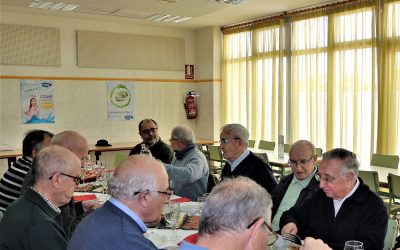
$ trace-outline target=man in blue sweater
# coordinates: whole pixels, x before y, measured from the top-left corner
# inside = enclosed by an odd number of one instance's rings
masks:
[[[108,249],[136,249],[140,250],[153,249],[158,249],[152,242],[143,235],[147,229],[145,223],[151,223],[160,221],[164,203],[168,200],[171,194],[168,183],[168,176],[164,168],[160,162],[151,157],[144,155],[135,155],[129,157],[119,165],[109,183],[108,187],[108,191],[111,197],[102,207],[97,209],[81,221],[73,234],[67,249],[79,250],[83,249],[87,250],[91,249],[95,250]]]

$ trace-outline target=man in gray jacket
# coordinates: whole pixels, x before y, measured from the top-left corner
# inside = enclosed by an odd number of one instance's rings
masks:
[[[195,142],[195,137],[193,132],[188,126],[177,126],[172,130],[170,142],[175,154],[171,164],[164,164],[167,172],[172,183],[171,187],[175,194],[179,196],[186,197],[192,200],[197,200],[197,198],[203,195],[207,190],[207,185],[209,170],[206,158],[203,153],[197,150]]]

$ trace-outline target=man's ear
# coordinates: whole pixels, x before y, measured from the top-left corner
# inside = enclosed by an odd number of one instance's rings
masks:
[[[139,193],[137,197],[139,205],[144,208],[148,207],[147,206],[148,200],[149,202],[148,198],[149,200],[149,195],[150,193],[146,191],[144,192]]]
[[[262,225],[263,227],[264,219],[262,218],[260,218],[249,228],[245,230],[247,240],[246,238],[246,242],[244,250],[245,249],[256,249],[256,247],[260,244],[258,243],[259,239],[258,234],[262,233],[266,233],[261,230]]]
[[[52,185],[57,188],[58,188],[62,185],[61,182],[61,177],[60,179],[61,175],[58,173],[57,173],[53,174],[53,175],[50,181],[51,181]]]

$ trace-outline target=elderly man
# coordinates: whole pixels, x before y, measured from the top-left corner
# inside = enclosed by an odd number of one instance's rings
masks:
[[[318,169],[315,166],[317,158],[314,145],[310,142],[306,140],[299,140],[290,146],[289,155],[289,164],[293,173],[283,177],[275,189],[272,194],[273,201],[272,216],[272,228],[275,232],[279,230],[279,223],[282,213],[288,210],[295,205],[301,206],[303,202],[311,196],[315,191],[319,190],[319,182],[314,177]]]
[[[337,148],[323,154],[323,158],[317,176],[320,180],[320,190],[316,191],[311,197],[300,206],[295,206],[283,213],[280,223],[282,233],[299,233],[300,236],[311,236],[321,239],[334,249],[343,249],[345,241],[352,240],[357,240],[363,242],[365,249],[383,249],[388,219],[387,212],[382,200],[364,184],[360,178],[357,178],[358,173],[359,163],[354,153],[341,148]]]
[[[33,130],[28,132],[23,140],[22,145],[22,152],[23,156],[16,161],[4,174],[0,181],[0,211],[5,212],[9,204],[16,200],[20,196],[23,182],[26,174],[31,169],[33,156],[34,158],[39,151],[43,147],[50,145],[51,138],[53,137],[53,134],[47,131],[41,130]]]
[[[44,148],[38,153],[33,162],[33,169],[35,169],[35,174],[34,185],[27,190],[21,197],[9,206],[0,224],[0,249],[49,249],[53,250],[58,249],[62,250],[66,249],[68,239],[62,227],[62,224],[59,207],[69,202],[74,193],[74,189],[80,181],[80,164],[79,160],[73,153],[66,149],[61,147],[52,145]]]
[[[160,160],[164,163],[171,163],[173,156],[173,152],[170,146],[163,142],[159,136],[158,131],[158,126],[156,122],[152,119],[143,119],[139,124],[139,134],[143,141],[135,146],[130,152],[129,155],[140,154],[142,146],[143,145],[149,149],[153,157]]]
[[[170,141],[172,147],[175,152],[175,156],[171,164],[164,164],[170,180],[172,180],[172,189],[176,195],[189,198],[195,200],[207,192],[207,185],[209,170],[207,160],[202,152],[199,151],[196,147],[194,134],[190,128],[186,126],[177,126],[172,131]]]
[[[109,182],[108,191],[112,197],[102,206],[89,215],[79,224],[74,233],[68,246],[68,249],[78,250],[81,249],[136,249],[140,250],[153,249],[157,249],[155,245],[143,235],[147,229],[145,223],[158,222],[161,218],[164,203],[169,199],[170,195],[168,180],[168,176],[164,168],[160,162],[151,157],[139,155],[129,157],[118,166]]]
[[[91,201],[75,202],[72,198],[68,203],[60,207],[63,222],[63,226],[66,233],[69,239],[80,220],[95,208],[99,206],[97,202]],[[81,166],[84,166],[88,153],[88,144],[86,139],[76,131],[68,130],[55,135],[52,140],[50,144],[61,146],[67,149],[75,154],[80,160]],[[23,190],[32,185],[32,178],[33,180],[32,172],[28,172],[25,178],[24,183]]]
[[[181,244],[180,250],[192,250],[214,249],[263,250],[267,249],[267,245],[272,245],[278,237],[272,231],[269,225],[270,223],[272,201],[265,189],[247,177],[239,177],[234,179],[226,179],[215,187],[208,197],[201,216],[198,239],[195,245],[185,242]],[[329,249],[322,241],[307,238],[304,246],[300,249],[316,249],[320,250]]]
[[[228,177],[246,176],[255,181],[263,187],[271,194],[277,184],[270,166],[266,162],[255,155],[247,149],[247,144],[249,136],[249,133],[245,127],[240,124],[228,124],[222,127],[220,135],[220,146],[223,156],[227,161],[222,171],[221,175],[222,179]]]

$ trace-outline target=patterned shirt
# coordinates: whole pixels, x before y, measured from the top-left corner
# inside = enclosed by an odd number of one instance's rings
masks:
[[[0,181],[0,211],[4,212],[10,203],[19,198],[21,191],[22,186],[26,173],[31,169],[32,163],[31,159],[27,157],[23,156],[23,157],[19,159],[7,170],[3,176]]]

